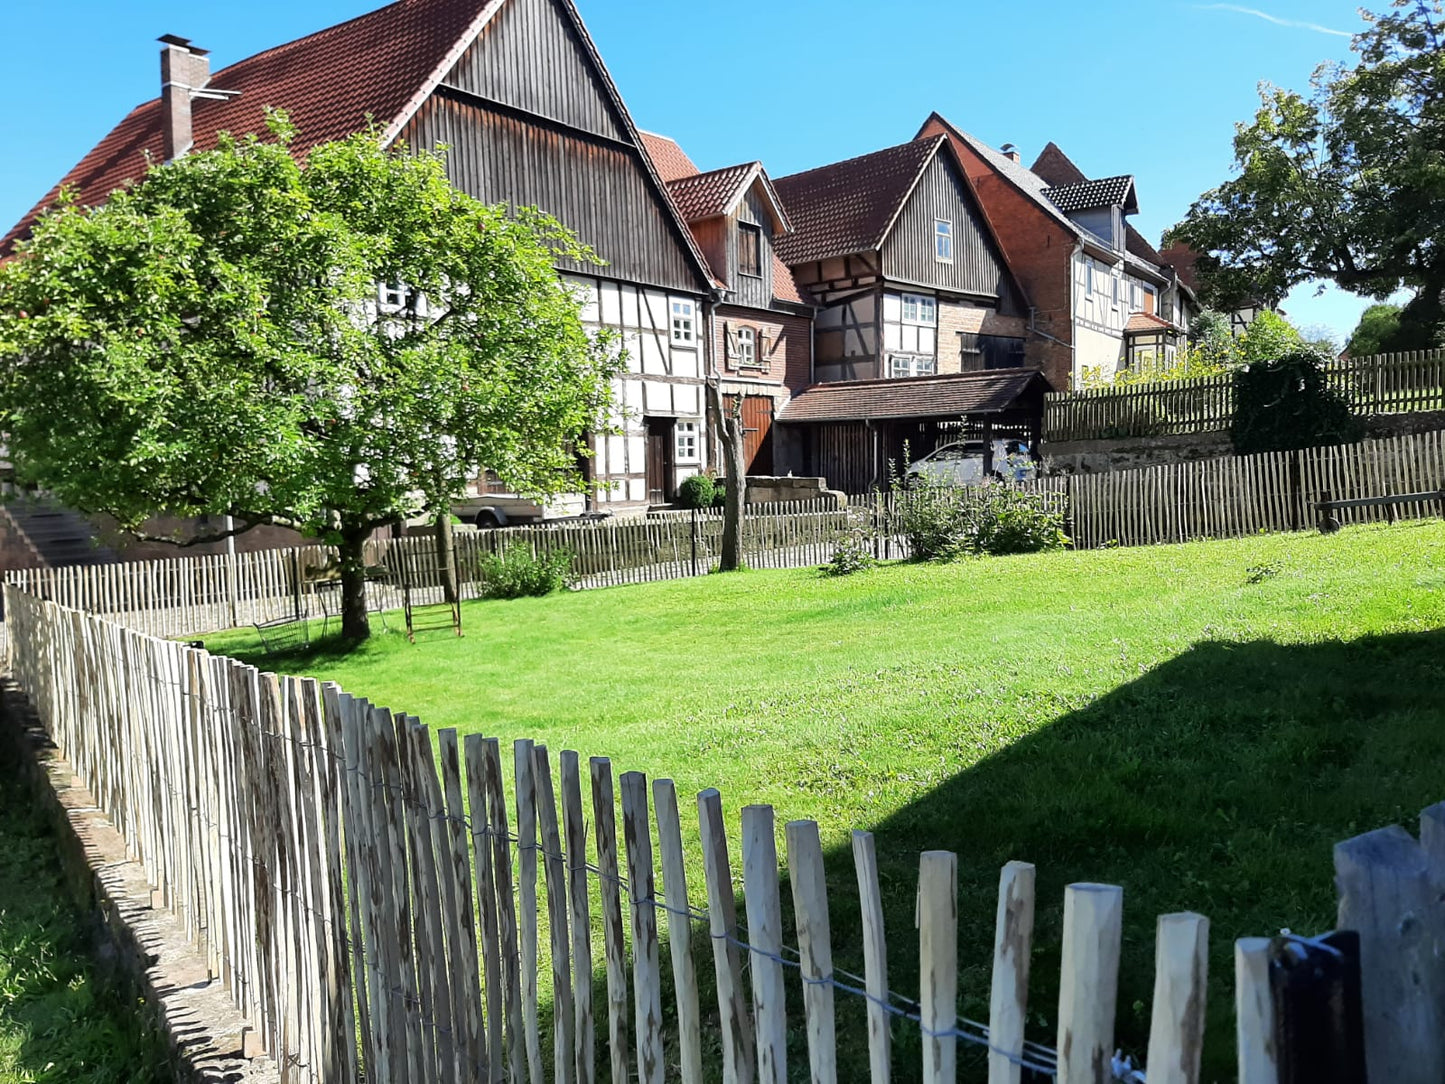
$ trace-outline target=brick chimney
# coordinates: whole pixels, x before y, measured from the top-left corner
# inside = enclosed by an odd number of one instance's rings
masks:
[[[1021,157],[1020,153],[1013,143],[1005,143],[1000,149],[1002,154],[1015,163],[1021,163]]]
[[[207,51],[193,46],[189,40],[173,35],[165,35],[158,39],[164,45],[161,53],[162,121],[165,160],[169,161],[188,152],[193,144],[192,99],[209,84],[210,64]]]

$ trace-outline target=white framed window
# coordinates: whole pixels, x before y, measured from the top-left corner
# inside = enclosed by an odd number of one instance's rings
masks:
[[[1087,297],[1092,297],[1094,290],[1094,265],[1092,260],[1086,258],[1084,266],[1085,274],[1085,292]]]
[[[953,263],[953,243],[952,224],[950,220],[935,219],[934,228],[934,233],[936,260],[942,263]]]
[[[756,363],[756,330],[751,327],[741,327],[737,330],[736,339],[736,360],[739,367],[754,367]]]
[[[1113,305],[1117,307],[1120,300],[1120,279],[1118,275],[1111,274],[1112,292],[1112,296]]]
[[[893,379],[932,375],[936,372],[936,361],[931,355],[893,353],[888,355],[889,369],[889,378]]]
[[[378,287],[378,298],[381,308],[386,311],[396,311],[407,306],[411,292],[405,283],[400,281],[382,282]]]
[[[675,447],[676,459],[681,462],[694,462],[698,460],[699,435],[698,430],[698,423],[694,421],[679,421],[675,427]]]
[[[670,306],[671,316],[671,342],[692,345],[695,341],[695,303],[684,299],[673,299]]]
[[[936,302],[934,298],[926,295],[911,294],[905,293],[902,297],[902,323],[926,326],[936,326]]]

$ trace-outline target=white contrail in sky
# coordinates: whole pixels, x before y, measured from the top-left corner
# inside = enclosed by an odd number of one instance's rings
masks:
[[[1340,30],[1305,21],[1282,18],[1257,9],[1226,3],[1193,5],[1200,10],[1210,10],[1225,11],[1252,16],[1283,27],[1303,29],[1329,35],[1348,38],[1353,37],[1350,32]]]

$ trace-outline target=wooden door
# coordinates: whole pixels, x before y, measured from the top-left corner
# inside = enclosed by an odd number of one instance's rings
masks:
[[[646,418],[646,480],[649,504],[664,504],[670,502],[674,494],[674,418]]]
[[[774,400],[768,396],[746,396],[742,398],[740,417],[744,439],[744,460],[748,475],[772,475],[774,470],[772,431]],[[737,397],[729,397],[732,403],[736,403]]]

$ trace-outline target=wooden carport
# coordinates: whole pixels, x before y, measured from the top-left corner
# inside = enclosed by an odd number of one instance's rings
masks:
[[[1012,438],[1026,441],[1036,459],[1039,454],[1045,396],[1053,388],[1039,370],[1010,369],[921,377],[814,384],[796,396],[779,413],[776,424],[792,429],[800,474],[825,476],[830,488],[856,494],[888,487],[890,462],[900,475],[908,464],[947,442],[979,439],[989,448],[994,438]]]

